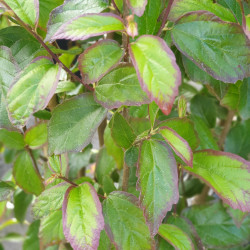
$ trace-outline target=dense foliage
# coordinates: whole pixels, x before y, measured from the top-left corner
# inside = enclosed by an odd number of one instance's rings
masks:
[[[3,160],[11,167],[0,182],[0,250],[4,241],[22,241],[24,250],[89,249],[122,249],[126,250],[167,249],[249,249],[250,232],[250,113],[250,9],[248,1],[234,0],[96,0],[0,0],[0,147]],[[16,233],[5,233],[6,227],[18,223],[28,225],[25,237]],[[33,220],[27,219],[26,211],[31,211]],[[98,135],[99,147],[95,142]]]

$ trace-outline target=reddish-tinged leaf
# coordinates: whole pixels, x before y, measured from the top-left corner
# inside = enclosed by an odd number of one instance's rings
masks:
[[[76,250],[97,249],[98,245],[99,245],[100,233],[104,227],[104,220],[103,218],[101,204],[95,190],[91,184],[86,182],[81,185],[77,187],[69,187],[65,195],[63,205],[63,227],[64,233],[66,240],[70,242],[71,246]]]
[[[236,155],[229,153],[212,150],[205,150],[194,153],[193,168],[185,167],[187,171],[205,181],[218,195],[222,199],[233,208],[242,210],[243,212],[250,211],[250,192],[249,188],[250,178],[250,163],[242,158]]]
[[[176,64],[175,57],[173,53],[169,48],[163,39],[155,36],[149,35],[144,35],[139,38],[133,43],[129,44],[129,53],[130,53],[132,62],[136,69],[137,75],[141,85],[142,89],[147,93],[149,98],[155,101],[156,103],[166,115],[170,113],[172,108],[173,103],[178,92],[178,87],[181,83],[181,74],[178,65]]]
[[[193,154],[191,149],[187,141],[185,140],[178,134],[172,129],[168,127],[161,127],[160,129],[160,133],[164,138],[166,141],[172,148],[175,152],[188,166],[192,166],[193,156]]]
[[[74,18],[69,21],[60,27],[60,29],[52,36],[51,40],[60,39],[69,39],[74,41],[77,40],[85,40],[91,37],[96,36],[102,35],[107,33],[124,30],[124,26],[123,21],[119,16],[109,13],[103,13],[99,14],[85,14]]]
[[[178,179],[177,168],[175,160],[170,149],[166,145],[159,142],[151,140],[148,140],[143,142],[140,149],[140,153],[137,174],[138,178],[137,187],[140,191],[140,203],[144,210],[145,216],[150,229],[152,235],[155,235],[158,231],[160,225],[167,212],[172,209],[172,205],[177,203],[179,198],[178,187]]]
[[[138,16],[142,16],[145,10],[145,8],[147,4],[147,0],[127,0],[127,3],[133,14],[136,14]]]

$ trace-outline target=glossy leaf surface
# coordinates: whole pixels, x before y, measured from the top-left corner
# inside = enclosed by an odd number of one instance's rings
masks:
[[[187,165],[192,167],[193,154],[191,149],[187,141],[186,141],[172,129],[168,127],[161,127],[160,132],[160,133],[164,138],[166,142],[170,145],[175,152]]]
[[[108,72],[118,64],[121,60],[124,54],[118,43],[112,40],[107,40],[107,39],[98,42],[91,46],[87,49],[81,55],[78,60],[79,64],[79,68],[81,72],[83,78],[86,83],[92,83],[98,81]]]
[[[136,40],[136,42],[130,44],[129,49],[132,61],[136,69],[137,75],[141,85],[142,89],[147,93],[148,97],[158,105],[165,114],[169,114],[172,108],[173,103],[175,98],[178,93],[178,87],[181,82],[181,74],[178,66],[175,61],[175,57],[163,39],[152,36],[145,35]]]
[[[179,198],[178,187],[178,179],[177,168],[175,160],[172,154],[170,149],[165,145],[157,141],[147,140],[142,143],[140,150],[140,156],[138,164],[139,168],[137,173],[138,177],[137,187],[140,191],[140,203],[144,210],[145,215],[152,235],[156,234],[161,223],[167,212],[171,209],[173,204],[177,203]]]
[[[5,1],[9,6],[17,15],[22,21],[29,25],[34,27],[37,24],[39,16],[39,0],[5,0]]]
[[[174,21],[175,21],[182,16],[190,12],[203,10],[208,11],[214,14],[220,18],[225,21],[232,22],[236,22],[234,16],[231,12],[231,11],[218,4],[215,3],[211,0],[198,0],[200,1],[192,0],[177,0],[173,2],[169,16],[169,20]]]
[[[172,31],[172,38],[174,43],[180,51],[195,63],[202,69],[211,75],[216,79],[221,81],[233,83],[250,75],[250,72],[248,64],[248,59],[250,54],[249,41],[246,37],[240,25],[219,21],[212,15],[203,11],[192,14],[188,14],[179,20]],[[218,31],[220,35],[218,37]]]
[[[51,12],[50,18],[48,24],[48,30],[46,38],[46,42],[47,41],[51,40],[51,38],[60,27],[65,23],[73,18],[82,14],[93,13],[98,13],[105,9],[108,5],[108,1],[104,0],[68,0],[64,2],[64,4],[58,7]]]
[[[51,119],[48,126],[48,136],[49,150],[50,154],[58,154],[63,153],[69,151],[79,151],[83,149],[89,143],[97,128],[104,118],[107,111],[97,103],[94,100],[92,95],[86,93],[70,99],[59,105],[53,110]]]
[[[250,199],[249,187],[250,175],[250,163],[238,156],[229,153],[216,151],[212,150],[205,150],[194,153],[193,168],[185,167],[186,170],[205,181],[212,188],[213,188],[220,198],[222,199],[234,209],[239,209],[243,211],[249,211],[250,209],[249,205]]]
[[[179,228],[177,226],[169,224],[162,224],[159,229],[159,235],[165,239],[167,241],[173,246],[177,249],[189,250],[194,249],[193,243],[192,242],[188,235]]]
[[[46,143],[47,139],[47,124],[45,123],[41,123],[36,126],[33,127],[26,131],[24,138],[25,143],[29,145],[30,147],[35,148],[39,147]]]
[[[118,248],[119,249],[129,250],[130,249],[135,249],[142,250],[151,249],[153,243],[150,234],[149,230],[146,224],[145,219],[143,215],[143,211],[139,207],[139,203],[137,198],[131,194],[119,191],[115,192],[112,192],[105,200],[103,204],[103,211],[105,222],[105,227],[109,236]]]
[[[53,40],[58,39],[69,39],[74,41],[77,40],[85,40],[91,37],[101,35],[112,32],[117,31],[121,31],[125,28],[122,19],[118,16],[113,14],[107,13],[103,13],[101,14],[85,14],[74,18],[60,27],[60,28],[52,37]]]
[[[142,104],[149,103],[150,101],[147,96],[145,92],[141,88],[141,87],[137,78],[136,72],[134,68],[130,66],[123,66],[125,67],[120,67],[113,70],[113,71],[102,78],[95,89],[95,98],[98,103],[105,107],[110,109],[117,108],[123,105],[132,106],[138,106]]]
[[[96,249],[99,244],[100,233],[104,226],[104,220],[103,218],[101,204],[94,188],[88,183],[84,183],[77,187],[70,187],[66,192],[63,204],[63,229],[66,240],[68,240],[74,249],[83,249],[87,247],[90,249]]]
[[[14,125],[21,127],[25,125],[29,117],[35,112],[46,107],[50,99],[53,95],[56,89],[58,81],[59,73],[59,69],[58,65],[54,65],[52,61],[51,61],[46,58],[40,57],[27,66],[24,71],[23,70],[8,93],[7,100],[8,106],[8,110],[10,115],[11,121]]]

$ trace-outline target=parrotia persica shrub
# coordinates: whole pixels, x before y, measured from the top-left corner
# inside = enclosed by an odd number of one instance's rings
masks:
[[[11,167],[0,183],[0,205],[1,229],[18,222],[29,225],[25,237],[16,233],[5,235],[2,230],[0,240],[23,240],[23,250],[106,249],[140,250],[153,249],[249,249],[250,226],[250,121],[250,9],[248,1],[234,0],[111,0],[0,0],[0,128],[0,137],[2,157]],[[99,136],[100,149],[92,147],[93,135]],[[26,212],[29,206],[34,221],[26,220]]]

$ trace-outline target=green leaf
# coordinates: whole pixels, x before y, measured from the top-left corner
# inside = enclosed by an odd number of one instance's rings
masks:
[[[136,146],[132,146],[132,147],[128,149],[125,153],[125,155],[124,160],[126,164],[130,167],[136,167],[138,161],[139,155],[139,148]]]
[[[237,228],[231,218],[227,213],[225,209],[219,201],[211,205],[193,206],[188,209],[183,211],[183,215],[189,219],[193,224],[205,247],[218,249],[219,248],[225,248],[236,247],[242,245],[247,244],[249,239],[249,234],[250,226],[249,219],[243,222],[241,228]]]
[[[205,184],[198,179],[196,178],[190,178],[184,182],[185,188],[185,190],[181,190],[183,189],[181,188],[179,188],[181,197],[182,196],[185,196],[186,198],[190,198],[196,195],[201,193],[203,188]],[[180,187],[180,183],[179,186]]]
[[[167,241],[173,246],[177,249],[189,250],[194,249],[193,243],[192,242],[188,235],[179,228],[177,226],[169,224],[162,224],[159,229],[159,233],[161,237],[162,237]]]
[[[75,89],[76,87],[75,83],[70,81],[59,81],[57,88],[55,92],[56,93],[61,93],[70,91]]]
[[[6,211],[6,207],[7,201],[1,201],[0,204],[0,218],[1,220],[4,215]]]
[[[81,71],[82,77],[85,83],[91,83],[99,81],[103,76],[117,65],[121,60],[124,54],[124,53],[120,46],[118,42],[112,40],[106,39],[107,40],[102,40],[96,43],[85,50],[83,54],[81,54],[78,60],[79,64],[79,70]]]
[[[238,155],[246,159],[246,160],[250,160],[250,142],[249,138],[250,134],[250,118],[249,120],[243,121],[242,122],[237,124],[233,127],[231,129],[227,135],[224,148],[226,152],[230,152]]]
[[[66,154],[61,154],[63,155],[55,155],[48,157],[48,165],[52,171],[52,172],[60,174],[62,176],[66,176],[68,172],[68,159]]]
[[[15,179],[18,186],[27,192],[33,194],[38,195],[43,191],[44,187],[42,178],[33,165],[32,159],[31,158],[28,152],[24,151],[17,156],[17,157],[14,163],[13,170],[13,175]]]
[[[21,127],[25,125],[29,117],[35,112],[46,107],[54,93],[58,82],[58,78],[60,73],[59,66],[54,64],[51,60],[41,57],[35,60],[22,71],[15,83],[9,91],[7,97],[8,109],[12,123],[17,126]]]
[[[203,119],[195,115],[193,115],[192,114],[191,119],[194,123],[194,126],[196,131],[198,135],[198,138],[200,142],[198,150],[199,149],[210,149],[219,150],[219,148],[211,132],[204,121],[203,120]]]
[[[108,154],[110,155],[114,158],[118,169],[122,169],[123,165],[124,152],[123,152],[122,148],[117,146],[114,141],[111,135],[111,128],[110,130],[109,126],[106,126],[104,133],[104,143],[106,147],[107,151]]]
[[[245,120],[250,118],[250,77],[246,79],[245,78],[240,88],[239,99],[239,112],[241,117]]]
[[[153,128],[155,123],[156,119],[159,109],[158,105],[154,102],[153,102],[149,104],[148,109],[149,117],[151,125],[151,128]]]
[[[131,106],[139,106],[142,104],[148,103],[150,102],[145,92],[141,88],[134,67],[128,66],[120,66],[102,78],[95,89],[95,98],[98,103],[105,107],[110,109],[117,108],[121,107],[122,105]]]
[[[14,191],[14,187],[11,182],[0,181],[0,202],[10,199],[10,198]]]
[[[116,190],[116,188],[114,184],[114,182],[110,176],[106,175],[107,176],[104,176],[102,181],[103,185],[103,189],[104,193],[108,194]]]
[[[37,0],[5,0],[5,1],[18,17],[24,22],[29,25],[33,27],[37,25],[39,16],[39,1]]]
[[[26,217],[27,210],[29,206],[33,199],[33,195],[25,193],[23,190],[20,189],[16,191],[14,195],[14,214],[16,219],[21,223],[23,223]]]
[[[70,151],[79,151],[89,144],[96,130],[106,115],[106,110],[94,101],[93,96],[87,93],[85,94],[79,95],[68,100],[57,106],[52,112],[52,117],[49,123],[48,128],[48,134],[49,154],[59,154]]]
[[[168,47],[165,42],[165,41],[158,37],[145,35],[142,36],[133,43],[129,44],[129,52],[133,63],[136,69],[137,75],[140,82],[142,88],[147,94],[151,101],[155,101],[156,103],[166,115],[170,113],[172,108],[173,103],[175,98],[178,93],[178,87],[181,83],[181,74],[178,66],[175,61],[175,57],[173,53]],[[166,83],[166,78],[168,80]]]
[[[215,99],[207,96],[201,95],[197,95],[193,98],[192,98],[190,107],[192,115],[193,114],[201,118],[206,124],[209,128],[211,128],[215,127],[216,121],[216,114],[215,109],[216,111]]]
[[[0,129],[0,142],[3,142],[6,147],[8,148],[15,149],[20,150],[18,149],[23,149],[25,145],[23,136],[19,133],[14,131],[9,131],[5,129]]]
[[[45,110],[40,110],[36,112],[33,114],[33,116],[43,120],[50,120],[51,116],[51,113],[49,111]]]
[[[127,3],[133,14],[134,14],[140,17],[141,16],[142,16],[145,10],[145,8],[147,4],[147,0],[128,0]]]
[[[249,43],[240,25],[221,21],[210,13],[200,12],[187,14],[179,20],[172,30],[172,38],[174,43],[180,51],[190,59],[198,66],[216,79],[221,81],[233,83],[250,75],[250,70],[248,64],[248,59],[250,54]]]
[[[143,15],[140,17],[135,16],[135,21],[138,25],[138,30],[139,35],[149,34],[156,35],[160,27],[161,22],[158,20],[160,15],[164,9],[165,5],[165,1],[161,0],[148,0],[147,2],[146,8]]]
[[[161,127],[159,133],[163,136],[165,140],[171,147],[174,151],[187,165],[192,167],[193,154],[191,149],[187,141],[186,141],[172,129],[168,127]]]
[[[106,148],[104,147],[102,148],[101,148],[98,154],[96,162],[96,167],[95,174],[98,181],[98,183],[103,184],[103,178],[106,176],[110,176],[116,167],[116,164],[114,158],[108,154]]]
[[[194,128],[194,123],[190,120],[186,118],[173,118],[162,122],[159,125],[160,128],[166,126],[172,129],[184,139],[187,141],[190,146],[192,150],[194,150],[198,147],[199,143],[199,139],[197,133]]]
[[[24,139],[25,143],[29,145],[32,148],[37,148],[41,146],[46,143],[47,139],[47,124],[45,123],[41,123],[37,125],[33,127],[32,127],[25,132]]]
[[[47,35],[45,40],[46,42],[50,40],[51,40],[51,38],[60,27],[65,23],[73,18],[82,14],[93,13],[98,13],[102,11],[107,7],[108,7],[108,1],[104,0],[69,0],[64,2],[64,4],[58,7],[51,12],[50,17],[48,24],[48,30]]]
[[[153,242],[150,236],[150,233],[144,217],[143,212],[139,207],[138,199],[134,196],[128,193],[118,191],[116,192],[112,192],[105,200],[103,204],[103,212],[106,224],[108,229],[107,232],[112,242],[114,242],[118,248],[126,250],[135,249],[142,250],[151,249]]]
[[[40,218],[44,216],[48,215],[54,211],[62,208],[63,201],[66,190],[70,187],[69,183],[64,182],[45,190],[36,199],[32,209],[33,213],[36,218]]]
[[[43,247],[60,242],[60,241],[64,240],[63,228],[62,221],[62,212],[60,209],[59,211],[55,211],[46,217],[44,217],[41,221],[41,223],[39,233],[39,238],[41,239],[41,243]]]
[[[48,20],[49,20],[49,16],[52,10],[56,8],[58,6],[62,4],[63,4],[64,1],[62,0],[52,0],[54,1],[48,0],[39,0],[39,26],[43,27],[41,28],[46,28]]]
[[[0,45],[3,45],[9,48],[12,52],[12,54],[20,68],[23,69],[33,60],[36,54],[40,48],[40,43],[27,31],[23,28],[19,26],[12,26],[0,30]],[[10,85],[13,82],[9,82]]]
[[[178,176],[176,163],[171,151],[166,145],[161,143],[157,141],[149,140],[145,140],[141,145],[140,152],[140,156],[138,166],[138,174],[139,178],[138,179],[137,186],[140,190],[140,202],[145,211],[144,212],[152,235],[156,234],[161,223],[166,214],[172,207],[172,205],[177,203],[179,198],[178,187]]]
[[[175,21],[182,16],[190,12],[196,11],[200,11],[202,10],[210,12],[214,14],[218,17],[225,21],[231,22],[235,22],[236,21],[233,14],[232,15],[231,11],[218,4],[215,3],[211,0],[198,0],[200,1],[192,0],[177,0],[173,2],[169,16],[169,20],[174,22]]]
[[[29,227],[27,232],[25,240],[23,244],[23,250],[38,250],[40,249],[39,238],[38,236],[40,224],[40,220],[37,220],[33,222],[32,223]]]
[[[70,187],[67,191],[65,195],[63,206],[63,229],[66,240],[70,242],[71,246],[75,249],[83,249],[87,246],[91,249],[97,249],[98,245],[99,245],[100,233],[104,227],[104,221],[102,213],[102,207],[96,192],[92,185],[86,182],[81,185],[77,187]]]
[[[102,229],[100,238],[99,243],[98,250],[105,250],[109,249],[110,250],[114,250],[115,248],[111,241],[110,240],[105,230],[103,230]]]
[[[4,128],[10,130],[15,130],[15,128],[14,128],[9,120],[7,109],[7,104],[6,100],[1,91],[0,92],[0,128]]]
[[[96,36],[102,35],[108,33],[118,31],[123,31],[124,27],[123,20],[118,16],[114,14],[108,13],[103,13],[99,14],[84,14],[73,18],[69,21],[61,26],[53,35],[51,39],[53,40],[58,39],[69,39],[74,41],[77,40],[85,40],[91,37]]]
[[[111,130],[111,135],[117,145],[123,148],[127,149],[132,145],[136,138],[136,136],[133,131],[132,129],[124,117],[118,112],[116,112],[113,116],[111,120],[109,125]]]
[[[227,89],[224,96],[223,97],[220,102],[220,105],[224,106],[231,110],[237,110],[238,108],[239,101],[240,97],[240,87],[242,83],[243,82],[239,81],[238,82],[234,84],[230,84]]]
[[[237,227],[240,228],[243,222],[249,214],[248,212],[242,212],[242,211],[238,209],[234,209],[229,206],[230,205],[225,204],[223,205],[227,205],[226,208],[228,214],[230,215],[234,222]]]
[[[238,156],[230,153],[223,152],[212,150],[205,150],[194,153],[193,168],[185,167],[185,170],[193,174],[207,183],[217,194],[217,195],[233,208],[235,209],[239,209],[243,211],[250,211],[250,195],[249,191],[250,171],[250,166],[249,162]]]

